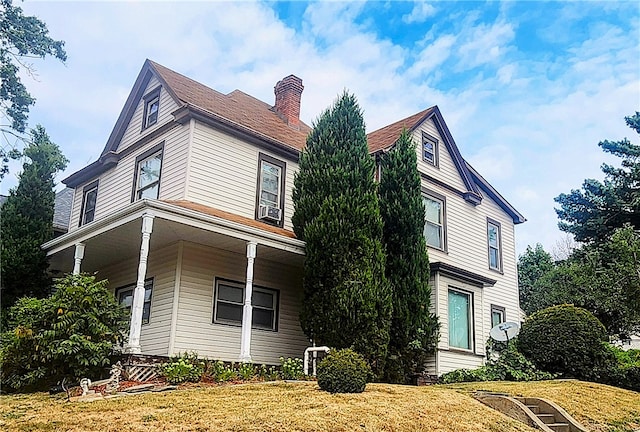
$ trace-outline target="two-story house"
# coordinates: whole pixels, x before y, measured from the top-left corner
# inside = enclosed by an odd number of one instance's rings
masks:
[[[224,95],[147,59],[99,159],[62,181],[74,190],[69,232],[45,244],[52,270],[64,272],[98,272],[98,278],[107,278],[117,299],[132,310],[127,350],[132,353],[171,355],[191,350],[212,359],[277,364],[280,356],[300,357],[309,343],[299,324],[305,244],[292,234],[292,190],[298,159],[310,128],[299,119],[303,82],[293,74],[276,83],[273,107],[238,90]],[[433,306],[442,323],[442,338],[428,372],[438,374],[463,366],[472,367],[482,363],[488,331],[496,321],[517,320],[519,311],[513,226],[525,219],[462,159],[437,106],[369,134],[372,155],[391,148],[404,126],[413,132],[423,181],[426,211],[425,230],[431,259]]]

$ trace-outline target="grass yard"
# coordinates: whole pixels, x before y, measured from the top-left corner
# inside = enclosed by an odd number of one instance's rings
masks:
[[[417,387],[369,384],[365,393],[354,395],[333,395],[320,391],[315,383],[270,383],[188,389],[166,393],[139,395],[104,401],[67,403],[63,397],[50,398],[47,394],[0,396],[0,429],[11,431],[317,431],[387,431],[400,432],[421,431],[534,432],[531,428],[501,415],[471,398],[469,393],[473,388],[536,395],[553,399],[565,407],[569,412],[595,431],[630,431],[640,427],[640,394],[595,384],[565,381],[524,384],[502,383],[479,383],[447,386]]]

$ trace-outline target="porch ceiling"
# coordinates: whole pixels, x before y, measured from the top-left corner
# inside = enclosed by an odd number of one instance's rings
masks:
[[[141,242],[141,218],[135,218],[98,233],[92,237],[81,240],[86,244],[81,268],[83,272],[94,272],[106,266],[129,259],[138,260]],[[188,242],[229,251],[243,255],[246,253],[246,240],[206,229],[167,219],[160,214],[156,214],[150,239],[150,257],[157,250],[163,247],[182,240]],[[304,256],[300,254],[262,244],[258,239],[257,258],[297,266],[302,266]],[[50,268],[54,275],[71,272],[73,268],[75,247],[75,242],[70,241],[66,247],[50,255]]]

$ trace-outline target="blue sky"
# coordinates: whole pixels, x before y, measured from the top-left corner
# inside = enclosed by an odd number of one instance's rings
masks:
[[[30,125],[43,124],[71,161],[59,180],[98,158],[145,58],[149,58],[225,93],[238,88],[272,104],[273,85],[291,72],[303,79],[302,118],[309,124],[345,88],[356,94],[364,111],[369,132],[437,103],[462,153],[529,221],[516,227],[517,252],[538,241],[551,251],[563,236],[557,229],[553,197],[579,187],[584,178],[602,178],[600,164],[613,161],[596,146],[601,139],[637,138],[624,124],[623,117],[640,109],[640,7],[637,2],[473,2],[274,2],[25,2],[20,7],[46,21],[53,38],[65,40],[68,60],[64,65],[51,59],[32,61],[38,72],[36,78],[23,77],[37,103],[31,110]],[[2,194],[15,184],[16,166],[2,184]]]

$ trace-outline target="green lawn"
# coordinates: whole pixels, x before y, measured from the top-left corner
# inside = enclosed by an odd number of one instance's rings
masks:
[[[505,383],[480,383],[450,386],[415,387],[378,384],[369,384],[365,393],[353,395],[332,395],[319,390],[315,382],[291,383],[283,382],[214,387],[192,388],[166,393],[139,395],[104,401],[67,403],[64,397],[51,397],[43,393],[24,395],[0,396],[0,429],[11,431],[288,431],[382,431],[405,432],[413,431],[530,432],[534,430],[486,407],[470,397],[469,391],[475,388],[541,396],[555,400],[585,425],[599,431],[631,431],[640,426],[640,394],[589,383],[555,381],[523,384]]]

